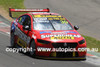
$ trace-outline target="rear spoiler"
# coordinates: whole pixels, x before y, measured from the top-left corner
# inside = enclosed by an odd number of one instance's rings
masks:
[[[49,8],[45,9],[15,9],[9,8],[9,16],[12,17],[12,12],[50,12]]]

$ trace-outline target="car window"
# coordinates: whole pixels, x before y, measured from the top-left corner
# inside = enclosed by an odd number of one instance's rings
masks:
[[[24,17],[23,15],[22,25],[24,26],[28,25],[31,29],[31,20],[30,16],[26,15]]]
[[[69,22],[63,17],[37,17],[35,18],[34,19],[33,24],[33,28],[36,30],[73,30],[73,28]]]
[[[21,25],[22,16],[18,18],[18,23],[20,23]]]
[[[18,18],[18,23],[22,25],[25,19],[25,16],[22,16]]]

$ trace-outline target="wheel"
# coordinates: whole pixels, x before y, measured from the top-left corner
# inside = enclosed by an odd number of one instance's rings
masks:
[[[31,57],[35,57],[36,56],[35,45],[36,45],[34,40],[33,40],[30,45],[30,48],[32,48],[32,51],[30,51],[30,55]]]
[[[15,42],[14,33],[11,33],[10,41],[11,43],[11,47],[14,48],[15,46]]]

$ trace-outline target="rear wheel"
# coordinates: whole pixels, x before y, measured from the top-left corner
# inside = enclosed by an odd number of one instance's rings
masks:
[[[10,42],[11,40],[11,47],[14,48],[15,46],[15,42],[14,33],[11,33]]]
[[[34,48],[36,48],[35,44],[36,46],[35,41],[32,41],[30,45],[30,48],[32,48],[32,52],[31,50],[30,53],[31,57],[35,57],[36,53],[36,49]]]

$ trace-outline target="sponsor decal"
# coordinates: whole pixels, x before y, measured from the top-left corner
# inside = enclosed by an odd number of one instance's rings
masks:
[[[46,17],[41,18],[43,17],[39,18],[34,18],[35,22],[36,21],[42,20],[40,21],[44,20],[48,20],[47,19]]]
[[[31,36],[35,39],[36,39],[36,36],[34,35]]]
[[[36,22],[41,23],[49,23],[49,21],[47,20],[43,20],[45,21],[38,21],[32,22],[35,23],[35,22],[38,23]]]
[[[77,34],[77,32],[71,31],[58,32],[54,32],[46,31],[41,31],[40,34],[46,33],[50,33],[52,35],[41,35],[41,38],[50,38],[51,40],[62,39],[75,39],[76,36],[78,38],[82,36],[80,35],[72,35],[67,33],[72,33]]]
[[[14,22],[15,25],[17,25],[16,19]]]
[[[23,47],[24,48],[28,47],[27,46],[27,43],[21,39],[19,38],[18,37],[17,44]]]
[[[22,18],[21,16],[18,21],[19,22],[21,22]]]
[[[77,34],[77,32],[71,31],[67,31],[61,32],[57,32],[45,31],[41,31],[40,34],[46,33],[57,34],[63,34],[72,33]]]
[[[35,22],[49,22],[51,20],[60,20],[63,25],[64,23],[68,24],[68,20],[67,22],[66,19],[62,17],[61,18],[57,17],[49,17],[51,18],[43,17],[36,17],[38,18],[33,18]]]
[[[47,19],[50,20],[64,20],[62,21],[67,20],[65,18],[61,17],[51,17]]]
[[[43,11],[43,9],[15,9],[15,11]]]
[[[72,33],[77,34],[77,32],[71,31],[66,31],[62,32],[53,32],[50,34],[65,34]]]
[[[60,17],[62,16],[56,15],[34,15],[34,17]]]
[[[53,32],[47,31],[41,31],[40,34],[48,33],[52,33]]]
[[[76,32],[72,31],[65,31],[65,33],[71,33],[78,34]]]
[[[59,36],[61,38],[66,38],[66,39],[71,37],[73,40],[73,37],[77,37],[78,38],[82,36],[80,35],[71,35],[65,34],[67,35],[41,35],[41,38],[53,37],[57,37],[59,40]]]
[[[15,29],[15,25],[13,23],[11,29],[12,30],[14,31]]]
[[[62,24],[68,24],[68,21],[64,20],[66,21],[61,21]]]
[[[60,37],[50,37],[51,40],[63,39],[74,39],[74,37],[73,36],[69,37],[71,36],[62,36]]]
[[[48,21],[46,17],[42,17],[44,18],[34,18],[34,21],[39,23],[42,22],[40,23],[45,23],[45,22],[49,23],[49,19]]]
[[[64,32],[53,32],[50,34],[67,34]]]
[[[44,23],[48,23],[53,20],[59,20],[61,24],[68,24],[68,22],[65,18],[61,17],[35,17],[37,18],[33,18],[35,22],[32,23],[38,23],[36,22],[40,23],[38,22]]]
[[[57,17],[49,17],[51,18],[43,17],[38,17],[36,18],[32,18],[36,21],[40,21],[41,19],[41,21],[46,20],[61,20],[63,22],[61,23],[68,22],[67,20],[66,22],[66,19],[62,17],[61,18]]]
[[[17,27],[16,26],[14,34],[19,36],[20,40],[21,39],[28,44],[29,44],[30,40],[30,37],[29,37],[25,34]]]

